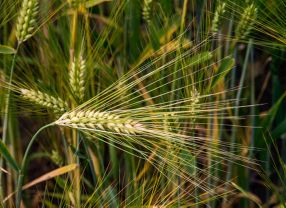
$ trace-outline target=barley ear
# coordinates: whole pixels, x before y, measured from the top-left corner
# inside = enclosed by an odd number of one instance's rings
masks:
[[[55,123],[60,126],[69,126],[73,128],[88,129],[98,131],[107,131],[116,133],[133,134],[139,133],[142,131],[143,125],[133,119],[121,117],[121,116],[108,112],[101,112],[93,110],[80,110],[75,112],[69,112],[62,115]]]
[[[81,54],[78,59],[76,57],[72,63],[71,69],[69,73],[69,79],[71,88],[76,98],[80,100],[81,101],[83,100],[85,91],[86,72],[86,61]]]
[[[211,32],[214,34],[218,33],[219,28],[222,22],[222,16],[224,15],[225,11],[226,4],[224,3],[222,3],[218,5],[214,14],[214,16],[212,22]]]
[[[149,25],[151,21],[150,17],[151,9],[151,5],[153,0],[144,0],[143,4],[143,8],[142,15],[144,20],[145,20]]]
[[[38,14],[39,8],[38,0],[23,0],[22,6],[19,13],[18,20],[16,28],[16,36],[19,43],[21,43],[25,41],[31,37],[33,32],[34,32],[34,28],[36,21],[36,15]]]
[[[20,91],[21,94],[23,98],[28,100],[38,105],[52,110],[56,113],[65,113],[68,108],[68,104],[61,99],[50,95],[46,93],[44,93],[40,91],[25,89],[21,88]]]
[[[239,22],[235,32],[236,38],[245,38],[250,32],[253,27],[254,23],[255,18],[256,20],[257,15],[257,11],[258,11],[254,4],[251,4],[246,8],[242,14]]]

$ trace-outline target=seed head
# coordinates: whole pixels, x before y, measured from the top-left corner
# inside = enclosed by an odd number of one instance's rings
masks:
[[[144,0],[142,15],[144,20],[149,24],[151,22],[150,15],[151,9],[151,5],[153,0]]]
[[[213,34],[216,34],[218,31],[220,24],[221,26],[222,21],[222,17],[225,12],[225,8],[226,4],[224,3],[222,3],[218,5],[215,12],[212,23],[212,27],[211,30]]]
[[[30,90],[21,88],[20,91],[23,97],[28,100],[41,106],[47,108],[51,109],[56,113],[65,113],[68,108],[68,106],[66,102],[65,102],[61,99],[47,94],[40,91]]]
[[[235,34],[237,38],[245,38],[250,32],[253,27],[254,23],[255,18],[256,20],[257,14],[257,9],[254,4],[251,4],[245,9],[242,15],[238,25],[236,29]]]
[[[71,88],[75,96],[81,101],[83,100],[85,91],[86,73],[86,60],[81,56],[78,58],[74,59],[74,60],[72,63],[71,69],[69,75],[69,79]]]
[[[75,128],[89,129],[91,130],[112,131],[118,133],[135,134],[140,131],[141,128],[142,130],[143,125],[139,123],[132,119],[125,118],[121,118],[121,117],[112,113],[95,111],[96,110],[89,111],[79,110],[81,111],[66,113],[56,121],[56,124],[62,126],[69,126]]]
[[[39,8],[38,1],[39,0],[23,0],[22,6],[20,11],[19,13],[18,20],[16,28],[16,36],[17,38],[19,43],[21,43],[25,41],[32,36],[32,35],[36,21],[36,16],[38,13]]]

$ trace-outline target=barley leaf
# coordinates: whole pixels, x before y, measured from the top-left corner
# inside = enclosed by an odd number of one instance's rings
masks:
[[[108,2],[113,0],[88,0],[87,2],[86,0],[85,7],[88,8],[93,7],[100,4],[104,2]]]
[[[12,54],[16,53],[16,50],[14,48],[4,45],[0,45],[0,54]]]
[[[274,129],[272,133],[272,137],[275,139],[276,138],[278,138],[286,132],[286,119],[284,120]]]
[[[70,164],[56,169],[39,177],[34,180],[23,186],[22,190],[28,189],[29,188],[35,185],[40,183],[51,179],[69,172],[75,170],[77,168],[77,164]]]
[[[0,152],[3,157],[14,170],[18,172],[20,169],[17,163],[9,152],[9,151],[6,146],[2,141],[1,139],[0,144]]]
[[[212,88],[224,77],[225,77],[228,72],[232,69],[235,63],[234,59],[229,57],[230,58],[226,58],[223,60],[222,61],[219,67],[216,76],[215,74],[213,81],[212,79],[211,88]]]

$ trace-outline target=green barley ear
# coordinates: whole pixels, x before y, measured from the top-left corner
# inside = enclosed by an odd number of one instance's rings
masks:
[[[39,10],[38,0],[23,0],[22,6],[19,15],[16,30],[16,36],[19,43],[21,43],[25,41],[31,37],[34,30],[34,28],[36,21],[36,15],[38,14]]]
[[[219,28],[222,23],[222,16],[224,15],[225,11],[226,4],[224,3],[220,3],[217,7],[213,18],[211,31],[214,35],[215,34],[218,32]]]
[[[143,7],[142,15],[144,20],[149,24],[151,22],[150,15],[151,9],[151,5],[153,0],[144,0]]]
[[[44,93],[40,91],[32,90],[22,88],[21,87],[20,92],[23,97],[24,98],[40,106],[51,109],[52,110],[56,113],[65,113],[68,108],[68,104],[61,99],[50,95],[46,93]]]
[[[63,159],[57,150],[52,150],[52,152],[50,156],[52,161],[59,166],[62,166],[63,164]]]
[[[85,91],[86,72],[86,61],[83,57],[81,54],[78,59],[76,57],[72,63],[71,69],[69,73],[69,79],[71,88],[76,98],[81,101],[83,100]]]
[[[191,92],[191,97],[190,104],[191,102],[190,109],[191,107],[190,111],[192,116],[192,122],[194,123],[195,121],[195,117],[196,113],[200,110],[201,106],[200,105],[200,94],[196,88],[194,88]]]
[[[236,38],[245,38],[250,32],[253,27],[254,23],[255,18],[256,20],[257,14],[257,9],[253,3],[246,8],[242,14],[238,25],[236,29],[235,34]]]

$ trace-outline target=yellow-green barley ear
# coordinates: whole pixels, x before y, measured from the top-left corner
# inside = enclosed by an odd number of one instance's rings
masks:
[[[40,91],[32,90],[22,88],[21,87],[20,92],[23,97],[24,98],[38,105],[52,110],[56,113],[65,113],[68,108],[68,104],[61,99],[57,97],[52,96],[46,93],[44,93]]]
[[[127,118],[122,117],[116,114],[107,112],[101,112],[94,110],[79,110],[79,111],[67,113],[63,114],[56,122],[57,125],[64,126],[70,126],[74,128],[92,129],[96,129],[100,131],[111,131],[115,133],[135,134],[140,132],[143,127],[144,126],[135,120]]]
[[[144,0],[143,7],[142,15],[144,20],[149,24],[151,21],[150,17],[151,9],[151,5],[153,0]]]
[[[246,8],[242,14],[240,20],[236,29],[235,34],[236,38],[241,39],[241,38],[245,38],[250,32],[253,27],[255,19],[256,19],[258,10],[257,9],[254,4],[252,4],[247,7]]]
[[[79,100],[82,101],[84,97],[85,91],[86,73],[86,61],[81,54],[78,59],[76,57],[72,63],[71,69],[69,73],[69,77],[70,85],[75,97]]]
[[[218,32],[219,28],[222,23],[223,16],[225,12],[226,3],[220,3],[217,7],[213,18],[211,31],[214,35],[215,34]]]
[[[23,0],[22,6],[20,11],[19,13],[18,20],[16,28],[16,36],[19,43],[21,43],[25,41],[31,37],[34,31],[34,27],[36,22],[36,15],[38,14],[39,8],[38,0]]]

